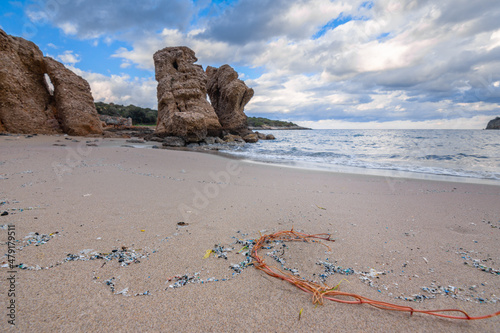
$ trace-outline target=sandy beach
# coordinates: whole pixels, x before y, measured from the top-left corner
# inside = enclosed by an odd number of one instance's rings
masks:
[[[496,332],[500,326],[500,317],[472,321],[444,319],[427,315],[385,311],[365,305],[343,304],[327,301],[321,307],[312,304],[312,296],[283,281],[268,276],[251,266],[238,271],[230,267],[245,260],[243,245],[236,242],[291,228],[310,234],[330,233],[335,242],[330,242],[331,252],[318,243],[292,243],[283,251],[287,267],[297,268],[301,277],[319,280],[325,268],[317,263],[327,261],[353,274],[336,273],[325,278],[325,282],[332,287],[341,282],[340,289],[378,300],[421,309],[462,309],[474,317],[500,311],[500,214],[500,186],[371,176],[287,168],[235,160],[216,155],[182,151],[124,147],[125,139],[104,139],[40,135],[30,138],[23,136],[0,136],[0,214],[0,241],[2,254],[9,252],[8,233],[15,231],[15,264],[22,267],[9,268],[7,255],[0,260],[1,331],[82,332],[210,332],[214,331],[265,332],[391,332]],[[207,251],[218,247],[227,250],[227,260],[211,254],[204,260]],[[14,325],[9,324],[10,303],[15,302]],[[15,295],[8,296],[12,274],[15,279]],[[267,262],[281,266],[262,250]]]

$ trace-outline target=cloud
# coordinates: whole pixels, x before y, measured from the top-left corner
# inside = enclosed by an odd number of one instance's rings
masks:
[[[94,100],[109,103],[113,103],[125,105],[133,104],[135,105],[157,109],[156,88],[158,83],[152,78],[133,78],[125,74],[108,76],[101,74],[83,71],[74,67],[70,67],[76,74],[81,76],[89,82]]]
[[[406,4],[389,0],[378,2],[371,8],[355,5],[348,7],[325,1],[317,1],[316,5],[323,5],[325,11],[307,12],[306,2],[272,2],[270,10],[264,13],[255,9],[266,4],[262,0],[252,8],[246,0],[239,2],[214,20],[207,28],[189,32],[182,32],[176,29],[164,29],[160,34],[135,42],[131,49],[120,49],[114,56],[136,64],[141,68],[153,70],[152,53],[166,46],[186,45],[195,50],[200,64],[226,63],[265,68],[265,75],[246,82],[257,92],[246,108],[248,114],[303,120],[333,119],[364,123],[377,120],[381,122],[414,121],[422,124],[440,118],[450,120],[442,123],[452,125],[452,119],[472,119],[479,112],[494,116],[500,95],[500,88],[493,83],[500,80],[500,23],[493,27],[476,18],[479,13],[500,19],[500,11],[476,5],[473,15],[466,15],[468,11],[461,11],[455,21],[443,15],[453,2],[446,2],[441,8],[430,2],[414,2]],[[331,18],[338,18],[343,13],[357,19],[346,20],[337,25],[331,23]],[[292,20],[301,13],[305,14],[301,20]],[[269,12],[273,12],[277,18],[270,19]],[[479,109],[478,104],[490,105]]]
[[[423,129],[421,128],[430,129],[484,129],[487,122],[492,119],[485,116],[477,116],[470,118],[443,119],[433,120],[416,121],[402,120],[398,120],[387,122],[372,121],[368,122],[352,122],[340,120],[301,121],[296,122],[298,125],[315,129]]]
[[[215,62],[223,63],[230,62],[234,64],[233,60],[238,59],[238,52],[228,44],[224,42],[219,42],[199,39],[196,33],[182,33],[178,30],[170,29],[165,29],[158,34],[135,41],[132,48],[128,49],[124,47],[119,48],[112,57],[121,58],[126,62],[130,62],[136,64],[138,68],[154,71],[153,55],[155,52],[168,46],[187,46],[196,51],[196,55],[199,60],[198,63],[206,66]]]
[[[120,65],[120,68],[127,68],[133,65],[131,63],[127,61],[123,61]]]
[[[60,24],[59,23],[59,28],[61,28],[65,34],[70,35],[76,35],[78,32],[78,27],[76,24],[69,22],[64,22]]]
[[[144,1],[139,4],[129,1],[89,1],[66,2],[50,13],[32,13],[31,17],[39,20],[46,19],[69,35],[79,38],[94,38],[111,47],[116,40],[123,41],[111,56],[122,61],[120,70],[127,71],[136,67],[154,73],[153,54],[158,50],[168,46],[186,45],[195,51],[201,65],[219,66],[227,63],[242,70],[259,68],[259,76],[242,75],[256,93],[246,108],[248,115],[264,115],[298,121],[328,121],[332,124],[355,122],[363,124],[405,124],[410,121],[420,125],[441,124],[457,126],[458,122],[473,124],[479,119],[496,115],[500,104],[500,7],[497,0],[474,2],[463,0],[444,0],[437,3],[429,0],[414,1],[380,0],[375,2],[320,0],[247,0],[216,2],[202,1]],[[141,79],[128,77],[124,74],[108,76],[88,75],[102,100],[129,101],[155,107],[155,83],[151,78]]]
[[[134,27],[144,31],[155,31],[166,26],[182,29],[188,26],[190,18],[194,12],[194,5],[191,1],[179,0],[162,1],[148,0],[141,1],[125,0],[111,0],[107,1],[97,0],[87,0],[83,1],[50,1],[40,2],[35,5],[27,6],[26,11],[31,20],[35,22],[49,22],[62,29],[65,34],[76,35],[80,38],[96,38],[103,35],[127,32]]]
[[[57,58],[58,59],[62,62],[66,64],[73,65],[73,67],[76,63],[80,62],[80,55],[78,54],[72,53],[75,52],[71,50],[67,50],[63,52],[63,54],[58,55]]]
[[[477,5],[472,15],[466,15],[468,11],[461,11],[462,15],[453,22],[448,18],[443,18],[442,13],[453,4],[448,1],[442,10],[429,3],[421,2],[414,6],[402,6],[393,1],[381,1],[373,9],[369,19],[350,21],[326,32],[319,39],[294,41],[286,37],[271,42],[252,63],[268,68],[265,76],[252,81],[257,96],[263,96],[249,103],[249,112],[269,113],[279,118],[302,119],[338,119],[346,121],[365,122],[376,119],[380,122],[393,122],[397,120],[421,122],[430,119],[445,118],[445,124],[451,125],[453,119],[473,119],[480,112],[490,117],[498,113],[500,88],[494,83],[500,80],[500,55],[498,50],[500,31],[500,9]],[[317,86],[313,93],[303,94],[312,90],[308,79],[297,79],[301,73],[311,73]],[[479,13],[484,13],[486,17],[496,17],[496,25],[492,25],[493,19],[489,19],[486,25]],[[281,102],[288,99],[291,103]]]
[[[275,0],[243,0],[237,2],[218,17],[213,20],[208,28],[200,37],[240,45],[257,41],[268,41],[281,36],[287,36],[291,39],[309,38],[321,27],[329,22],[332,18],[336,18],[344,11],[350,11],[356,3],[361,3],[361,1],[354,1],[350,4],[323,0],[301,1]]]

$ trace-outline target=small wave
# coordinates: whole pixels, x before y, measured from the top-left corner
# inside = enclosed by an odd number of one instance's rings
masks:
[[[308,131],[306,135],[292,131],[273,133],[278,139],[271,141],[260,141],[256,144],[249,144],[227,153],[257,161],[273,163],[307,163],[328,166],[341,166],[365,169],[401,171],[416,173],[500,180],[500,175],[497,171],[500,161],[493,139],[484,131],[474,131],[452,130],[448,131],[418,130],[409,131],[389,130],[316,130]]]
[[[426,155],[422,157],[422,159],[429,160],[436,160],[440,161],[442,160],[446,160],[451,161],[449,160],[453,160],[457,157],[450,155]]]

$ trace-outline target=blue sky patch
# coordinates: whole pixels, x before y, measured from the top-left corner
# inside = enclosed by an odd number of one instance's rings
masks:
[[[377,41],[378,40],[386,39],[384,38],[390,35],[390,33],[388,32],[384,33],[383,33],[376,37]]]
[[[342,12],[338,17],[330,21],[325,25],[319,29],[319,31],[315,33],[312,37],[313,40],[317,39],[323,36],[327,31],[332,30],[339,26],[344,24],[352,20],[352,17],[349,15],[344,15]]]
[[[371,9],[374,5],[373,1],[365,1],[367,2],[363,2],[360,6],[360,8],[362,8]]]

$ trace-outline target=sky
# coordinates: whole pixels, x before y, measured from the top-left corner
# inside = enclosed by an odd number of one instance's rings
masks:
[[[488,121],[500,115],[500,1],[496,0],[375,0],[371,1],[305,0],[83,0],[33,0],[15,1],[1,0],[0,5],[0,28],[9,34],[30,40],[37,44],[44,54],[60,61],[89,82],[95,100],[157,109],[153,56],[156,51],[169,46],[187,46],[195,51],[199,64],[204,67],[230,64],[256,93],[245,109],[246,115],[291,121],[312,128],[482,129]]]

